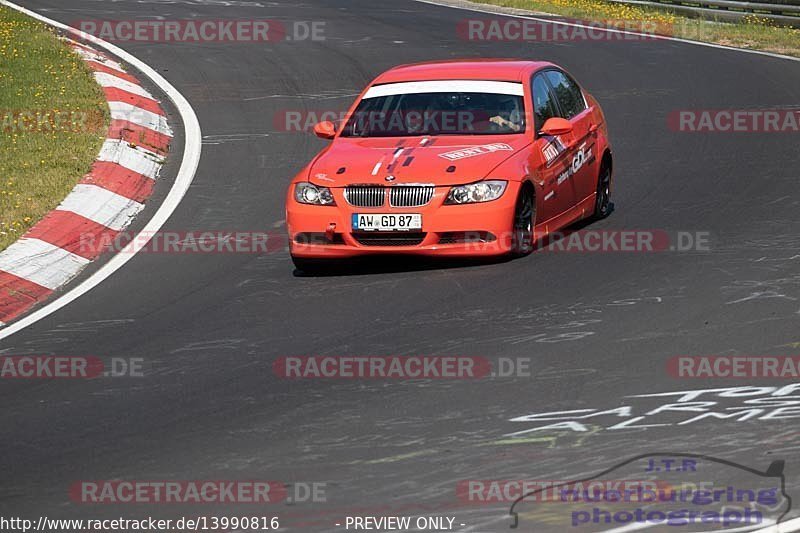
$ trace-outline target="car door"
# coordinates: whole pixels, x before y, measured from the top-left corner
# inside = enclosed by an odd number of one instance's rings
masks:
[[[596,151],[597,125],[593,124],[593,109],[589,108],[581,89],[575,81],[563,71],[555,69],[548,69],[544,74],[556,97],[562,117],[570,121],[573,127],[571,161],[564,171],[568,173],[568,180],[573,190],[574,202],[578,203],[595,193],[599,169]]]
[[[555,94],[543,73],[535,73],[531,81],[531,94],[533,102],[535,139],[530,162],[537,188],[537,224],[550,220],[567,210],[575,204],[575,199],[572,185],[564,174],[564,169],[569,167],[573,158],[572,141],[571,135],[559,136],[548,136],[539,133],[545,121],[553,117],[561,117],[561,112]]]

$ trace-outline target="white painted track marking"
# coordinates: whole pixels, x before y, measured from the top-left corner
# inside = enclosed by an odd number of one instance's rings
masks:
[[[110,110],[111,118],[117,120],[126,120],[133,123],[166,135],[172,136],[172,132],[167,123],[166,117],[124,102],[114,101],[109,101],[108,104]]]
[[[160,163],[163,158],[154,153],[140,147],[132,147],[125,141],[121,140],[107,139],[103,144],[97,160],[102,161],[117,163],[122,166],[137,173],[154,179],[157,175],[160,169]]]
[[[103,87],[116,88],[144,97],[149,99],[153,99],[153,96],[140,85],[132,83],[119,77],[103,72],[94,72],[94,76],[97,83]]]
[[[55,210],[68,211],[74,213],[116,231],[120,231],[144,208],[143,204],[115,193],[104,188],[89,184],[77,184],[72,191]]]
[[[86,49],[75,46],[74,45],[73,50],[86,60],[94,61],[114,70],[118,71],[123,74],[126,73],[123,67],[119,63],[109,59],[99,54],[94,53]]]
[[[54,290],[71,279],[91,261],[52,244],[33,238],[27,238],[23,237],[7,248],[0,260],[0,270],[4,271],[49,289]]]

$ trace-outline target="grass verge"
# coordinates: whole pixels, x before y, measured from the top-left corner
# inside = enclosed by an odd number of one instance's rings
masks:
[[[0,6],[0,251],[4,249],[62,201],[78,181],[90,168],[98,153],[107,132],[109,113],[103,92],[82,60],[48,27],[13,10]]]
[[[599,0],[472,0],[478,3],[549,13],[586,21],[628,21],[639,23],[646,21],[658,23],[660,27],[668,24],[670,36],[748,49],[759,50],[800,57],[800,29],[782,26],[756,15],[747,16],[739,23],[721,22],[680,16],[665,9],[645,7]]]

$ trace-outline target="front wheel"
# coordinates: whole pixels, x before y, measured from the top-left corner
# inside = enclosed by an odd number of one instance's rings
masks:
[[[530,254],[533,250],[533,241],[535,218],[535,201],[533,193],[529,188],[525,187],[521,192],[516,205],[513,222],[511,254],[515,257],[520,257]]]

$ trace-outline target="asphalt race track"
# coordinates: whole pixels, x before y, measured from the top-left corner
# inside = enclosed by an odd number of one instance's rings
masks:
[[[295,531],[339,531],[343,515],[451,515],[458,531],[506,531],[509,504],[465,505],[455,494],[459,481],[489,479],[581,479],[638,454],[661,452],[706,454],[764,471],[772,460],[785,460],[787,491],[800,495],[800,429],[790,416],[743,420],[708,417],[680,425],[700,412],[671,410],[619,429],[608,428],[678,398],[626,398],[640,394],[747,386],[782,387],[800,379],[676,379],[666,371],[667,360],[676,355],[798,355],[800,343],[800,207],[798,134],[694,134],[669,131],[666,116],[676,109],[790,108],[800,102],[800,64],[787,60],[668,41],[474,42],[458,38],[458,21],[490,16],[407,0],[266,0],[215,2],[200,0],[23,0],[21,5],[69,25],[80,19],[260,18],[324,22],[325,40],[270,43],[121,43],[122,47],[155,68],[185,95],[196,111],[204,136],[202,159],[192,187],[164,230],[282,231],[287,182],[325,145],[316,136],[277,129],[274,118],[287,110],[345,109],[373,76],[399,63],[466,57],[514,57],[550,60],[569,70],[603,104],[614,148],[616,212],[590,229],[705,233],[710,249],[651,253],[550,253],[544,248],[524,259],[483,264],[436,264],[388,261],[318,278],[297,275],[286,250],[265,254],[141,254],[89,294],[0,343],[1,354],[39,353],[144,359],[145,377],[128,379],[5,381],[0,388],[0,514],[73,518],[248,514],[280,517],[282,526]],[[72,503],[67,490],[78,480],[278,480],[287,484],[324,483],[327,501],[271,505],[93,505]],[[273,360],[291,355],[470,355],[491,359],[531,358],[531,377],[460,380],[286,380],[275,376]],[[589,432],[563,427],[532,432],[511,443],[506,435],[556,422],[510,422],[527,414],[585,409],[607,410],[631,405],[633,413],[585,419]],[[759,393],[748,396],[708,394],[697,399],[719,402],[720,413]],[[529,531],[561,531],[560,526],[540,524]]]

